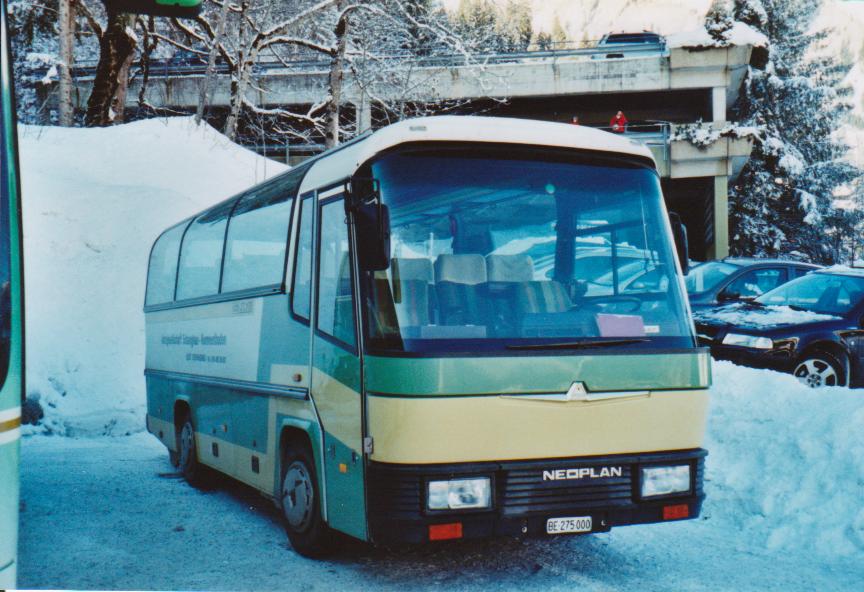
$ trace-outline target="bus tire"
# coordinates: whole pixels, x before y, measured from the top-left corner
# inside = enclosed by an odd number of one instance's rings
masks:
[[[195,431],[190,414],[187,413],[183,420],[178,431],[177,440],[179,444],[178,457],[178,468],[187,482],[194,487],[199,488],[203,488],[207,485],[206,472],[206,468],[198,462],[197,451],[194,435]]]
[[[289,448],[284,456],[280,489],[281,512],[286,533],[293,548],[300,555],[311,558],[321,558],[333,552],[336,539],[334,531],[323,521],[321,510],[321,499],[314,462],[311,454],[307,447],[301,446]]]

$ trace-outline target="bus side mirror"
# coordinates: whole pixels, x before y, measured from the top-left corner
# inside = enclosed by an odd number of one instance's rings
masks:
[[[193,18],[199,15],[202,9],[203,0],[105,0],[106,6],[111,10],[119,12],[136,14],[182,18]]]
[[[689,246],[686,227],[682,222],[680,216],[675,212],[670,212],[669,217],[672,229],[676,250],[683,274],[687,275],[689,271]]]
[[[345,205],[346,213],[349,217],[353,216],[357,234],[358,254],[358,261],[361,269],[368,271],[386,270],[389,266],[390,242],[390,229],[389,208],[381,202],[380,186],[377,180],[369,178],[355,177],[347,185]]]

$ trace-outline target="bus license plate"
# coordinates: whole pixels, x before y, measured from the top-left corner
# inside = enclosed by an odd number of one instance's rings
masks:
[[[592,531],[592,516],[585,516],[583,517],[571,517],[551,518],[547,520],[546,528],[547,534],[579,533]]]

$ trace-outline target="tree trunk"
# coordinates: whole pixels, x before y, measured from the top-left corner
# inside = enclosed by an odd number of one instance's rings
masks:
[[[72,68],[73,64],[75,23],[71,4],[73,0],[60,0],[58,14],[60,36],[59,41],[60,54],[59,75],[59,122],[61,126],[71,127],[74,123],[74,117]]]
[[[129,76],[130,69],[134,58],[134,52],[129,54],[122,66],[118,75],[118,87],[113,102],[112,100],[113,123],[122,123],[125,119],[125,115],[126,99],[128,90]]]
[[[125,87],[121,89],[128,81],[128,68],[137,45],[137,40],[132,29],[134,25],[134,16],[109,11],[107,25],[100,41],[100,55],[92,90],[88,103],[85,121],[87,126],[94,127],[111,125],[115,120],[115,113],[113,109],[118,93],[122,94],[125,102]]]
[[[340,107],[343,85],[343,77],[344,59],[347,43],[348,16],[344,13],[337,23],[334,33],[336,42],[331,58],[329,77],[329,99],[326,110],[326,124],[325,147],[330,148],[337,146],[340,142]]]
[[[151,57],[157,46],[158,40],[152,36],[155,31],[155,21],[153,16],[150,16],[146,27],[144,27],[144,35],[141,59],[141,82],[138,97],[138,105],[139,111],[144,110],[149,106],[146,99],[151,70]]]
[[[208,62],[207,70],[201,85],[195,119],[196,124],[200,124],[203,118],[205,109],[210,100],[210,88],[216,74],[216,62],[219,51],[219,46],[223,41],[230,4],[228,0],[224,0],[218,23],[215,37],[212,41]]]
[[[241,5],[240,18],[240,30],[239,34],[240,48],[235,75],[231,85],[232,94],[231,101],[231,109],[225,125],[224,134],[233,141],[236,137],[237,129],[245,95],[251,73],[252,66],[258,52],[249,47],[248,36],[248,28],[245,16],[249,6],[249,0],[244,0]]]

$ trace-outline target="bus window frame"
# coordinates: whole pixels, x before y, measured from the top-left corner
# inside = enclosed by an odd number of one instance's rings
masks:
[[[317,193],[314,189],[303,193],[298,196],[296,205],[297,231],[293,241],[293,257],[289,310],[290,315],[294,320],[311,327],[312,312],[313,308],[312,289],[315,278],[314,272],[316,263],[315,250],[315,242],[316,226],[315,222]],[[311,256],[310,270],[309,319],[295,311],[295,299],[302,228],[303,220],[303,206],[307,200],[312,200]]]
[[[186,224],[178,251],[173,298],[168,302],[150,305],[146,304],[147,293],[145,283],[145,304],[143,309],[145,313],[223,302],[227,302],[252,298],[286,293],[288,269],[291,253],[291,239],[295,218],[295,205],[302,197],[298,191],[310,166],[304,164],[265,182],[246,190],[216,204],[163,231],[151,246],[150,257],[156,244],[164,234],[177,227]],[[285,200],[292,200],[291,211],[285,238],[285,257],[283,262],[281,278],[278,283],[269,284],[227,292],[222,291],[228,232],[236,208],[244,198],[252,193],[284,182],[284,177],[297,173],[301,175],[297,182],[293,195]],[[177,300],[177,292],[180,270],[180,259],[184,242],[189,229],[196,219],[217,208],[233,202],[223,237],[222,256],[220,264],[219,291],[215,294]],[[147,280],[149,284],[150,260],[148,256]]]
[[[344,190],[345,180],[339,182],[317,190],[316,220],[317,222],[314,233],[314,254],[319,255],[314,257],[313,272],[314,291],[313,291],[314,335],[345,350],[355,356],[360,356],[361,336],[358,331],[359,323],[356,308],[358,300],[357,296],[355,270],[355,255],[351,237],[351,228],[352,224],[347,214],[344,218],[344,223],[348,245],[348,254],[351,294],[351,303],[354,337],[354,345],[347,343],[319,328],[319,318],[318,314],[320,297],[321,243],[322,228],[321,221],[323,208],[330,204],[340,202],[344,205],[347,196]],[[323,193],[333,192],[337,188],[342,188],[339,192],[324,198],[317,197]]]
[[[173,304],[176,291],[177,271],[175,266],[174,283],[174,287],[170,301],[149,305],[147,303],[147,299],[149,292],[149,283],[151,272],[151,265],[153,252],[156,246],[163,237],[169,232],[181,226],[185,225],[180,242],[182,247],[182,240],[185,235],[186,228],[195,217],[190,217],[164,230],[156,239],[151,246],[147,261],[148,261],[147,272],[145,280],[145,288],[144,309],[150,309],[167,304]],[[179,264],[179,256],[176,264]],[[178,251],[179,254],[179,246]]]

